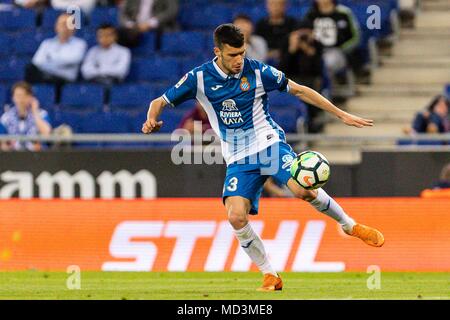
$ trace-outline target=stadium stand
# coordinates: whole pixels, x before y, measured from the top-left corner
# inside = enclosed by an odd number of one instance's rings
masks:
[[[236,14],[243,13],[248,15],[256,22],[267,14],[262,1],[252,0],[237,1],[213,0],[181,0],[178,20],[181,30],[163,34],[160,40],[154,31],[143,35],[138,47],[132,49],[133,59],[130,73],[124,84],[108,88],[82,83],[67,85],[62,90],[61,101],[55,101],[55,89],[49,85],[40,85],[35,87],[36,94],[45,108],[49,111],[55,126],[62,123],[66,123],[72,126],[75,132],[82,133],[100,129],[86,122],[103,120],[115,125],[117,118],[128,125],[118,127],[119,132],[139,132],[149,100],[163,92],[166,86],[176,83],[182,75],[196,66],[211,59],[213,46],[212,31],[218,24],[231,21]],[[49,8],[44,11],[40,20],[36,11],[14,7],[13,9],[0,11],[0,54],[6,61],[0,65],[0,104],[10,103],[9,90],[13,82],[23,79],[25,66],[29,61],[42,40],[54,35],[54,23],[60,11]],[[381,7],[382,21],[380,30],[370,30],[366,27],[362,28],[362,40],[357,51],[362,61],[372,72],[378,67],[379,58],[376,46],[377,41],[391,37],[395,40],[397,30],[395,18],[399,10],[399,3],[395,0],[342,0],[340,2],[350,7],[359,21],[364,26],[367,18],[367,5],[376,4]],[[95,28],[104,23],[118,25],[118,7],[96,7],[90,17],[82,16],[82,27],[76,35],[85,39],[90,46],[95,45]],[[287,132],[296,132],[297,126],[286,111],[291,105],[287,98],[275,95],[271,99],[273,116]],[[313,0],[290,0],[289,14],[300,20],[304,16]],[[177,110],[166,115],[165,132],[170,132],[177,124],[186,108],[180,106]],[[297,103],[298,115],[307,120],[307,113],[302,105]],[[198,6],[204,6],[204,10],[198,10]]]

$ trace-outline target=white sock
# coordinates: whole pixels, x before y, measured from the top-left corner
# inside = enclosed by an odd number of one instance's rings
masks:
[[[237,237],[239,241],[241,246],[250,258],[257,266],[262,273],[265,274],[269,273],[278,276],[277,272],[272,267],[268,258],[262,241],[258,235],[254,231],[249,223],[246,226],[238,230],[234,230]]]
[[[355,221],[347,215],[340,205],[326,193],[323,189],[319,188],[317,198],[309,203],[319,211],[327,215],[335,220],[342,226],[343,230],[350,233],[352,229],[355,224]]]

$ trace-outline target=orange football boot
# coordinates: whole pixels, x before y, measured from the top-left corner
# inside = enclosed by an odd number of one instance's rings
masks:
[[[350,235],[358,238],[365,242],[367,244],[371,246],[377,247],[381,247],[384,243],[384,238],[383,234],[379,231],[373,228],[360,224],[355,224],[352,229],[351,233],[347,233]]]
[[[263,284],[261,287],[256,290],[259,291],[265,291],[263,292],[269,291],[273,291],[282,290],[283,284],[282,280],[280,276],[277,277],[269,273],[268,273],[264,275]]]

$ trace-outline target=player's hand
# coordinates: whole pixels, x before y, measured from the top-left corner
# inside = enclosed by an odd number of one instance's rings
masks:
[[[369,127],[373,126],[373,120],[361,118],[351,114],[347,113],[346,113],[339,118],[348,126],[353,126],[358,128]]]
[[[159,130],[163,124],[163,121],[158,121],[154,119],[147,119],[147,121],[143,124],[142,131],[143,133],[148,134],[150,133],[159,131]]]

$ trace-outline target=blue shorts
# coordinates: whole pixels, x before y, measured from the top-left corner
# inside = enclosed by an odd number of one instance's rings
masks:
[[[271,175],[279,184],[286,185],[288,181],[291,177],[290,172],[290,168],[292,161],[296,158],[297,154],[293,150],[291,146],[284,142],[279,142],[274,144],[254,155],[249,156],[243,159],[228,165],[223,190],[223,203],[226,198],[232,196],[240,196],[250,200],[251,204],[250,214],[256,215],[258,212],[259,199],[263,189],[264,184]]]

